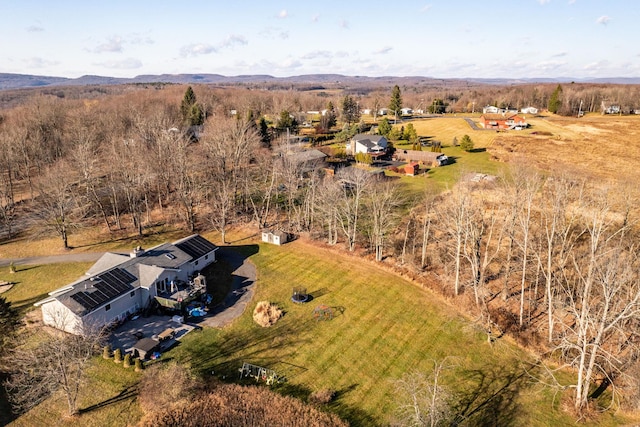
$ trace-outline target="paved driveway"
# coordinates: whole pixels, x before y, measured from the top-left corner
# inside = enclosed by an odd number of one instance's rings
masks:
[[[134,320],[129,320],[115,330],[110,337],[109,341],[113,349],[120,348],[124,353],[128,352],[138,340],[140,338],[155,338],[166,329],[171,328],[175,330],[174,339],[166,341],[163,345],[163,350],[165,350],[173,345],[185,335],[193,330],[194,326],[188,324],[173,322],[171,316],[167,316],[153,315],[155,316],[144,317],[140,316]]]
[[[243,314],[247,306],[251,301],[255,292],[255,282],[257,278],[255,265],[239,253],[227,248],[221,247],[218,251],[219,259],[229,263],[234,268],[232,288],[223,303],[210,310],[206,318],[198,324],[200,325],[219,328],[225,327],[238,317]]]

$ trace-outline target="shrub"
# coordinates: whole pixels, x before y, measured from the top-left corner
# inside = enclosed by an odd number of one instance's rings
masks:
[[[154,365],[150,368],[145,370],[139,384],[139,393],[138,397],[142,410],[147,414],[155,414],[164,410],[172,410],[181,405],[185,405],[193,401],[198,394],[204,388],[203,383],[192,375],[188,369],[175,363],[171,363],[167,365]],[[160,386],[162,393],[158,392]]]
[[[474,149],[474,144],[472,140],[469,136],[465,134],[462,138],[460,142],[460,148],[468,152]]]
[[[132,359],[131,354],[127,353],[124,358],[123,368],[129,368],[131,365],[131,361]]]
[[[117,363],[122,363],[122,351],[120,348],[116,348],[114,352],[114,362]]]
[[[135,358],[135,371],[138,372],[142,371],[144,369],[144,365],[141,359],[137,358],[136,360]]]
[[[149,426],[159,427],[168,426],[180,426],[193,427],[206,425],[243,427],[278,426],[292,427],[296,426],[315,427],[345,427],[350,425],[334,414],[325,413],[292,397],[283,396],[267,389],[255,386],[242,386],[234,384],[219,384],[211,392],[200,394],[194,399],[173,408],[163,408],[158,412],[147,417],[139,425],[144,427]]]
[[[106,359],[110,359],[112,355],[111,353],[111,349],[109,345],[105,345],[103,349],[103,358]]]
[[[263,327],[269,327],[276,323],[276,322],[283,314],[282,310],[277,307],[278,306],[267,301],[261,301],[257,303],[257,304],[253,314],[253,318],[256,323]]]
[[[330,403],[334,398],[336,394],[335,390],[329,389],[323,389],[312,393],[309,397],[309,402],[313,404],[319,405],[326,404]]]

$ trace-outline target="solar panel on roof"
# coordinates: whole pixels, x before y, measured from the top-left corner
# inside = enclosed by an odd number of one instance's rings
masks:
[[[195,259],[199,258],[212,251],[216,248],[216,246],[201,236],[197,235],[191,238],[180,243],[176,244],[177,247]]]
[[[91,306],[92,308],[92,303],[88,301],[83,293],[78,293],[71,295],[71,298],[78,303],[84,308],[89,310]]]

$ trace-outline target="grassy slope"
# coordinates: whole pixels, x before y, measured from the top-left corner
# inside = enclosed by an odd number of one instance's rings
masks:
[[[500,425],[571,425],[574,421],[557,410],[550,393],[530,383],[522,368],[529,356],[507,340],[489,346],[484,335],[439,297],[416,287],[397,277],[352,257],[339,255],[298,241],[284,247],[260,246],[260,252],[252,258],[260,273],[255,301],[266,300],[278,303],[287,313],[272,329],[263,329],[253,323],[249,310],[231,327],[223,331],[206,331],[186,337],[183,345],[175,350],[173,355],[209,376],[212,370],[219,376],[235,377],[243,361],[269,367],[288,377],[283,391],[304,398],[310,392],[326,388],[337,390],[339,398],[331,408],[355,425],[387,424],[395,407],[394,381],[407,372],[429,370],[433,359],[440,360],[448,355],[458,368],[450,372],[446,384],[458,394],[459,410],[468,416],[494,419]],[[312,302],[299,306],[289,300],[293,286],[304,286],[316,296]],[[320,304],[336,307],[336,317],[331,321],[317,322],[312,319],[313,308]]]

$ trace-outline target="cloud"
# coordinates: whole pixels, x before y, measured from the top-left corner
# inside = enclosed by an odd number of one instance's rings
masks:
[[[564,57],[568,55],[568,52],[564,51],[563,52],[559,52],[555,54],[552,55],[552,57],[557,58]]]
[[[42,32],[44,31],[44,27],[37,25],[32,25],[28,27],[27,26],[27,31],[30,32]]]
[[[349,22],[343,19],[339,22],[339,26],[344,29],[349,29]]]
[[[576,0],[569,0],[568,3],[570,5],[572,5],[576,3]]]
[[[302,56],[302,59],[305,59],[310,60],[322,58],[324,59],[328,58],[332,58],[334,56],[330,51],[324,50],[321,50],[317,51],[313,51],[306,54]]]
[[[29,58],[24,61],[27,68],[43,68],[59,64],[59,62],[55,61],[46,60],[46,59],[39,57],[33,57]]]
[[[274,39],[278,38],[279,39],[285,40],[289,38],[289,34],[288,31],[282,30],[281,28],[273,27],[267,27],[259,32],[259,36],[260,35],[267,38]]]
[[[220,43],[219,47],[222,48],[230,48],[236,46],[238,46],[247,45],[248,43],[245,37],[241,35],[237,35],[233,34],[228,36]]]
[[[311,19],[312,19],[312,22],[316,23],[318,22],[320,18],[320,14],[314,14]]]
[[[107,61],[100,63],[95,64],[111,69],[137,69],[142,67],[142,62],[135,58],[127,58],[127,59],[112,61]]]
[[[388,53],[393,50],[393,47],[389,46],[385,46],[373,52],[374,54],[378,54],[383,55]]]
[[[277,18],[284,19],[288,17],[288,13],[286,9],[284,9],[280,11]]]
[[[539,4],[543,5],[549,3],[550,3],[551,0],[537,0]]]
[[[89,50],[94,53],[117,52],[123,52],[123,41],[121,37],[117,36],[113,36],[104,43],[100,44],[94,48]]]
[[[421,14],[426,12],[432,8],[432,4],[428,4],[424,6],[420,9]]]
[[[608,67],[610,63],[606,60],[600,60],[602,61],[593,62],[586,65],[583,68],[588,71],[597,71],[602,70]]]
[[[180,49],[180,53],[182,57],[193,57],[217,52],[217,48],[209,44],[200,43],[198,44],[192,44],[184,46]]]
[[[596,23],[603,25],[607,25],[611,20],[611,19],[613,19],[606,15],[603,15],[596,20]]]
[[[236,46],[243,46],[248,44],[247,40],[243,35],[231,34],[224,39],[219,43],[215,45],[204,43],[192,44],[183,46],[180,50],[180,55],[183,57],[192,57],[216,53],[224,49],[230,49]]]

